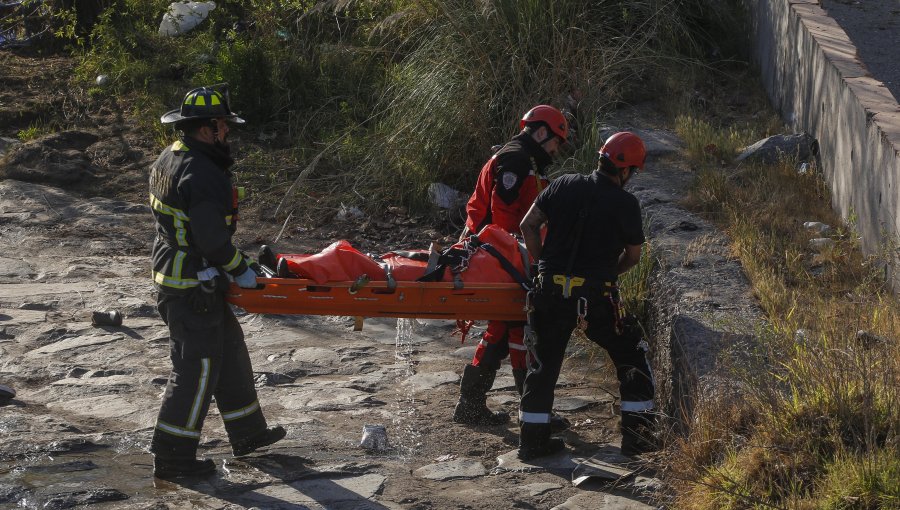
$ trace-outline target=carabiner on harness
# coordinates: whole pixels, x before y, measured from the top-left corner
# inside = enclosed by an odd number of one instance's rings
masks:
[[[576,303],[577,311],[577,328],[581,330],[585,330],[587,326],[586,318],[588,311],[588,301],[586,297],[579,297]]]
[[[533,326],[533,320],[534,308],[532,301],[534,290],[529,290],[526,294],[525,305],[524,310],[526,314],[526,323],[523,329],[523,344],[526,349],[526,365],[528,369],[528,373],[540,373],[543,368],[543,364],[537,355],[536,350],[538,338]]]

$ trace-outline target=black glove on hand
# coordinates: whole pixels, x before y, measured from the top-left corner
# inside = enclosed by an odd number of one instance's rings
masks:
[[[187,296],[187,300],[191,310],[197,313],[206,313],[215,308],[217,298],[216,285],[216,279],[213,280],[201,281],[199,285],[191,290]]]

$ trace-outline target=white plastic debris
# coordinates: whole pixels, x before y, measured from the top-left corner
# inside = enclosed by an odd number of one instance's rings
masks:
[[[806,162],[804,162],[799,165],[798,170],[798,174],[803,175],[805,175],[809,170],[809,164]]]
[[[829,238],[814,238],[809,241],[809,246],[813,251],[820,252],[830,249],[834,246],[834,241]]]
[[[363,436],[359,447],[369,450],[383,451],[389,448],[385,425],[378,424],[372,425],[366,423],[363,428]]]
[[[828,225],[820,222],[808,221],[803,223],[804,228],[818,233],[826,236],[831,234],[832,228]]]
[[[168,10],[164,13],[159,28],[159,34],[162,36],[177,36],[188,32],[194,28],[202,22],[216,6],[214,1],[197,2],[193,1],[187,2],[174,2],[169,5]]]
[[[428,191],[431,202],[439,208],[450,209],[458,206],[465,198],[460,192],[442,183],[431,183],[429,186]]]
[[[364,212],[358,208],[354,206],[348,206],[342,203],[341,202],[337,217],[340,220],[344,220],[354,218],[361,218],[365,216]]]

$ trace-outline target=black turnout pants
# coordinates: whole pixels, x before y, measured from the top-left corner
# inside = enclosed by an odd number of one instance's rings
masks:
[[[170,330],[170,354],[172,368],[158,418],[150,451],[158,456],[170,458],[195,458],[203,423],[214,396],[231,443],[246,438],[263,431],[267,425],[257,399],[251,363],[240,324],[220,293],[206,312],[194,312],[185,296],[159,293],[157,309]]]
[[[577,323],[578,316],[577,297],[564,298],[559,294],[540,293],[534,299],[535,308],[533,323],[538,339],[536,354],[544,366],[540,372],[529,372],[526,376],[520,410],[520,420],[525,423],[549,423],[554,397],[554,391],[560,372],[569,338]],[[623,334],[617,334],[615,324],[615,309],[608,290],[592,289],[585,292],[587,301],[586,336],[607,351],[616,368],[623,411],[648,411],[653,407],[654,385],[651,370],[646,358],[646,345],[634,328],[626,328]],[[617,291],[612,290],[613,299],[618,300]]]

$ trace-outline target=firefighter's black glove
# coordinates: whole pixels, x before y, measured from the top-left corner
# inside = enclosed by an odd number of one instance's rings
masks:
[[[218,298],[217,285],[217,279],[201,281],[199,285],[193,288],[188,294],[187,299],[189,305],[192,311],[196,313],[206,313],[214,309]]]

